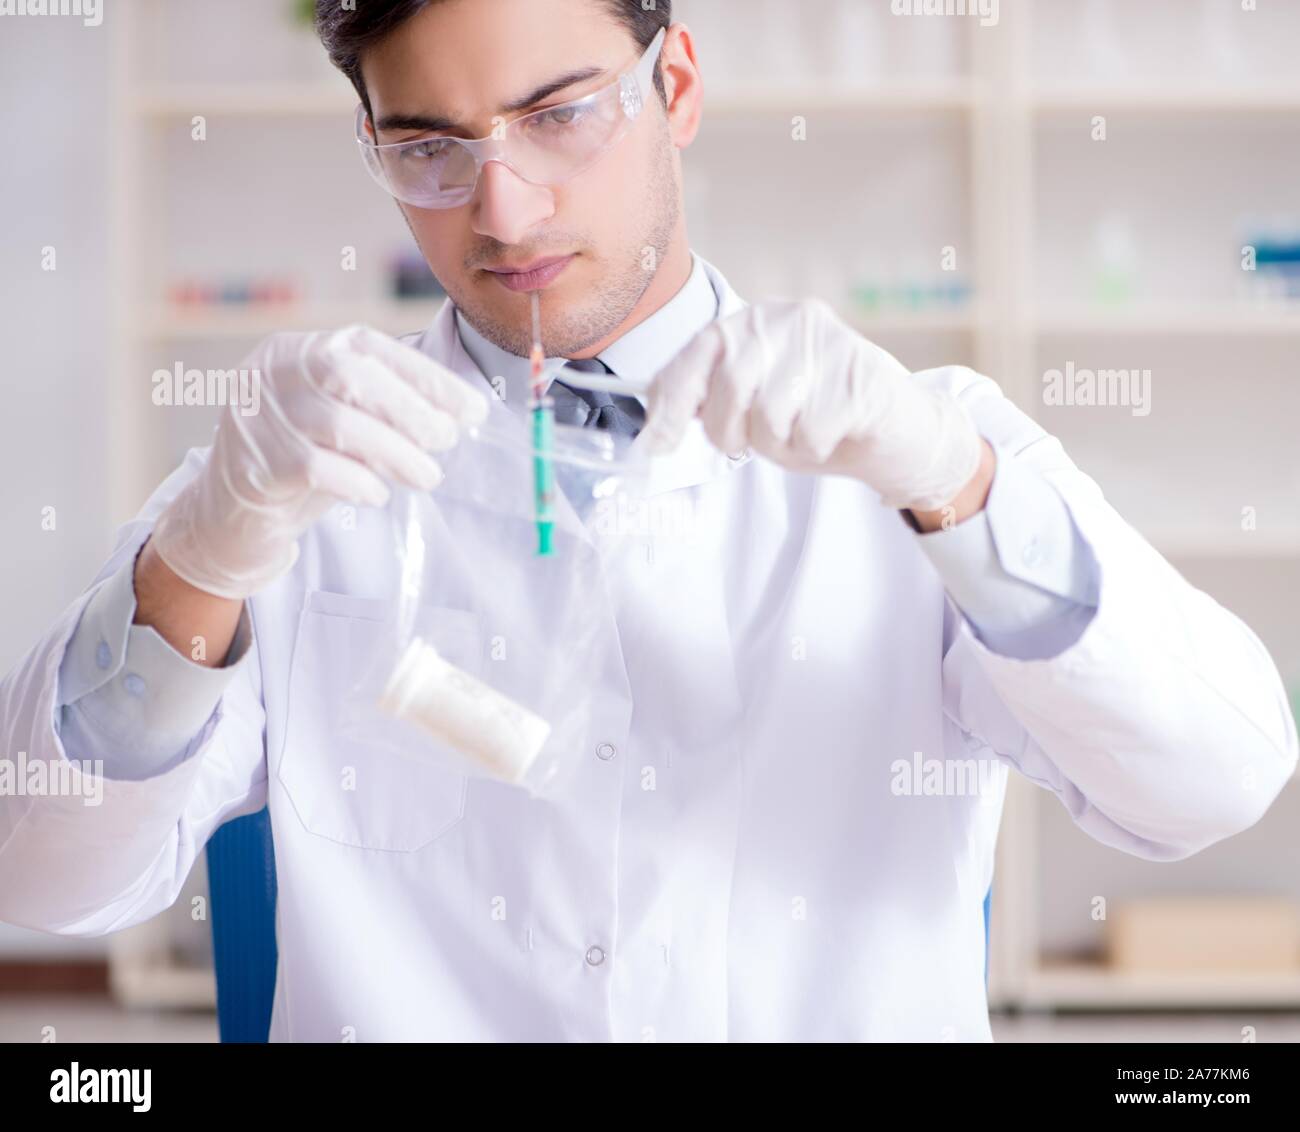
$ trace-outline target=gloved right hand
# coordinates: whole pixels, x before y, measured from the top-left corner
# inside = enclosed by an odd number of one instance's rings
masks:
[[[197,588],[217,596],[242,600],[289,570],[298,558],[298,537],[339,500],[382,507],[391,495],[383,477],[429,491],[443,479],[440,467],[424,450],[443,452],[456,445],[461,428],[481,424],[488,414],[488,398],[429,356],[365,326],[353,326],[334,332],[277,334],[264,341],[240,366],[260,373],[259,411],[245,416],[238,404],[226,406],[206,466],[162,512],[150,537],[158,554],[177,575]]]

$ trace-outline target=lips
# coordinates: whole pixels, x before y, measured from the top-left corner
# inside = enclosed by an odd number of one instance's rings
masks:
[[[523,274],[533,272],[567,259],[572,256],[555,256],[539,259],[525,265],[493,267],[486,269],[499,274]]]
[[[526,270],[509,270],[497,268],[487,269],[502,285],[513,291],[529,291],[541,289],[553,282],[575,257],[569,256],[549,257],[537,260],[528,265]]]

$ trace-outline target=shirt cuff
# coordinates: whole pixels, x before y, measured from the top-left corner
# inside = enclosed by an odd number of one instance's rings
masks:
[[[66,648],[59,672],[60,735],[86,758],[103,758],[106,777],[136,780],[164,772],[184,758],[248,656],[252,639],[248,607],[244,604],[225,665],[211,669],[178,653],[152,626],[131,624],[136,608],[133,580],[136,555],[131,555],[119,570],[106,579],[88,602]]]
[[[1038,470],[995,446],[996,470],[985,509],[946,530],[917,534],[917,541],[938,572],[949,595],[985,645],[999,654],[1020,659],[1038,659],[1055,656],[1078,640],[1096,612],[1099,595],[1099,568],[1091,548],[1078,530],[1063,498]]]

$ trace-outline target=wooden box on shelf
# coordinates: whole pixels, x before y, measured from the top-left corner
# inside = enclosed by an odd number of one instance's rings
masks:
[[[1114,908],[1106,923],[1107,961],[1116,972],[1203,973],[1258,974],[1300,972],[1300,905],[1286,898],[1199,897],[1150,899],[1126,902]]]

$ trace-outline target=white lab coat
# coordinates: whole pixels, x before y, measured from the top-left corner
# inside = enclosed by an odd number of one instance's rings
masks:
[[[696,425],[653,488],[664,500],[690,501],[697,520],[690,537],[594,536],[566,513],[565,527],[591,543],[590,582],[600,631],[589,661],[593,711],[569,791],[547,804],[517,790],[372,751],[339,733],[338,707],[393,601],[394,563],[384,512],[363,510],[353,531],[327,517],[305,536],[294,571],[250,601],[256,651],[181,765],[146,782],[109,782],[98,809],[67,798],[0,798],[0,919],[54,932],[95,936],[146,920],[174,902],[207,838],[224,819],[270,805],[279,887],[273,1039],[988,1040],[982,900],[991,881],[1004,778],[980,790],[899,793],[900,766],[923,760],[997,760],[1057,794],[1081,829],[1103,843],[1151,860],[1178,860],[1257,821],[1296,765],[1296,732],[1276,669],[1253,633],[1208,596],[1192,587],[1108,507],[1095,485],[989,380],[955,366],[918,377],[960,395],[1001,453],[1036,465],[1062,493],[1101,567],[1100,608],[1080,641],[1052,660],[1018,661],[990,653],[956,612],[911,530],[856,480],[788,474],[760,458],[739,463],[713,452]],[[4,748],[46,761],[64,756],[53,722],[56,672],[88,590],[21,662],[0,690]],[[429,616],[460,661],[471,665],[506,627],[468,578],[450,575]],[[464,502],[494,454],[462,447],[436,497],[444,517],[429,546],[451,538],[468,558],[494,553]],[[195,449],[124,529],[100,580],[133,554],[164,505],[203,464],[209,449]],[[458,340],[448,303],[420,342],[428,353],[476,383],[482,380]],[[518,563],[519,608],[544,604],[525,560]],[[725,315],[742,302],[710,265]]]

